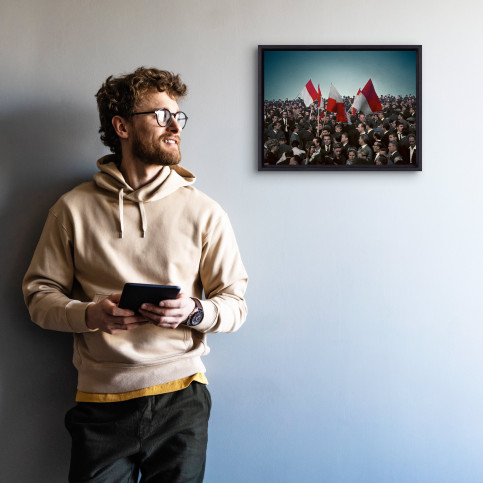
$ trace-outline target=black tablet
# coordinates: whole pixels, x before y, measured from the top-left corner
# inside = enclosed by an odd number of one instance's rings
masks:
[[[152,284],[126,283],[123,289],[120,301],[118,305],[120,308],[132,310],[136,312],[143,303],[148,303],[156,305],[161,301],[167,299],[175,299],[178,295],[181,289],[179,286],[154,285]]]

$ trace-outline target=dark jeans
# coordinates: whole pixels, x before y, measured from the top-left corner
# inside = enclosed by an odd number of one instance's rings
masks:
[[[149,483],[158,482],[175,483],[202,482],[205,469],[208,421],[211,407],[211,397],[205,385],[193,381],[187,389],[167,394],[137,398],[123,402],[105,403],[79,403],[66,413],[66,426],[72,437],[72,449],[69,482],[118,483],[137,482],[140,470],[142,476],[141,482]]]

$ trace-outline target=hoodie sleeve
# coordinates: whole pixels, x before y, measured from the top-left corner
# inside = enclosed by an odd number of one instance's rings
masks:
[[[234,233],[227,215],[225,212],[214,226],[204,237],[200,265],[200,275],[206,299],[201,301],[204,312],[203,321],[193,329],[204,333],[233,332],[239,329],[246,319],[247,309],[244,299],[248,278],[240,256]]]
[[[51,210],[49,214],[38,244],[30,265],[23,281],[23,289],[24,299],[30,313],[32,320],[42,328],[67,332],[90,332],[85,322],[85,311],[90,302],[82,302],[69,298],[74,281],[74,269],[72,243],[71,238],[66,229]]]

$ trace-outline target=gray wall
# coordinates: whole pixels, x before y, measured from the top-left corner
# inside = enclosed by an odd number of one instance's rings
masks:
[[[130,71],[140,65],[154,65],[181,73],[191,92],[182,106],[191,119],[183,136],[183,164],[198,175],[198,187],[220,202],[230,214],[249,275],[249,319],[238,334],[211,336],[212,353],[206,359],[214,402],[208,457],[207,482],[483,482],[482,287],[482,157],[478,148],[481,139],[482,5],[472,1],[340,2],[314,0],[220,1],[115,1],[5,0],[0,7],[0,42],[1,242],[0,433],[2,437],[0,480],[20,482],[65,482],[70,441],[63,427],[63,414],[73,403],[76,375],[71,365],[71,335],[43,331],[30,322],[19,288],[50,205],[67,189],[93,175],[96,159],[106,151],[99,140],[94,94],[107,75]],[[424,171],[418,173],[258,173],[256,168],[257,44],[423,44]]]

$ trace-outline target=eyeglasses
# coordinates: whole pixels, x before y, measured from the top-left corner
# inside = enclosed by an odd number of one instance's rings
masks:
[[[132,113],[132,115],[152,114],[156,115],[157,122],[160,127],[165,127],[169,125],[173,117],[176,120],[182,130],[184,128],[188,119],[187,115],[183,112],[172,113],[167,109],[163,108],[155,111],[139,112]]]

